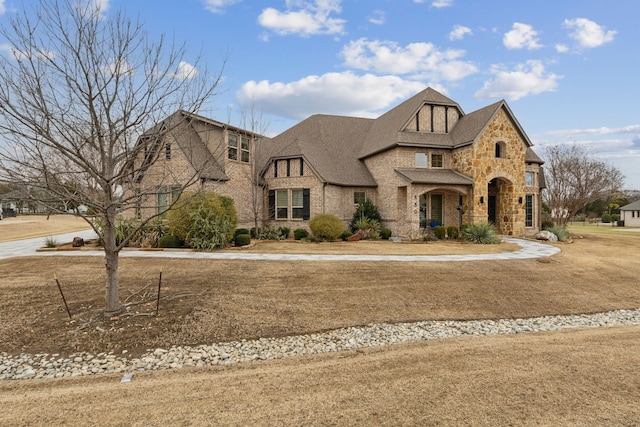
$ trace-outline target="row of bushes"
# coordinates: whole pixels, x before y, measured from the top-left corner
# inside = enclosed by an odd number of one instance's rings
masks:
[[[211,250],[223,247],[232,241],[235,246],[244,246],[249,244],[252,238],[263,240],[280,240],[289,238],[292,231],[288,227],[237,228],[237,217],[233,199],[210,192],[201,192],[194,195],[184,193],[167,215],[168,222],[157,221],[135,232],[139,225],[135,220],[122,220],[117,227],[116,239],[118,244],[123,243],[127,237],[129,246],[173,248],[186,246],[201,250]],[[304,228],[295,229],[292,236],[297,240],[310,239],[314,241],[323,241],[346,240],[357,233],[360,239],[389,239],[392,233],[389,229],[381,227],[380,215],[376,207],[368,200],[359,205],[347,230],[343,223],[337,216],[329,214],[316,215],[308,222],[311,234]],[[433,230],[433,236],[438,239],[458,239],[461,235],[465,240],[481,243],[490,243],[498,241],[494,227],[489,224],[464,225],[460,230],[454,226],[436,226]]]

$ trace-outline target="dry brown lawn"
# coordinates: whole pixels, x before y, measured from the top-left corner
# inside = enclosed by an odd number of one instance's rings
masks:
[[[403,322],[433,319],[488,319],[583,313],[640,307],[640,237],[587,235],[571,244],[560,244],[562,252],[550,258],[514,261],[401,263],[395,262],[295,262],[196,260],[121,258],[121,298],[136,303],[129,313],[153,313],[158,273],[163,270],[163,298],[159,317],[125,316],[113,321],[100,319],[104,276],[101,258],[31,257],[0,261],[0,339],[2,352],[18,352],[129,351],[135,355],[148,348],[307,333],[374,322]],[[498,337],[466,338],[233,366],[138,374],[130,384],[118,384],[120,377],[108,376],[67,380],[36,380],[0,383],[0,424],[15,425],[88,424],[121,425],[634,425],[640,424],[640,326]],[[446,243],[410,245],[378,245],[380,252],[405,247],[407,251],[460,250]],[[52,278],[56,271],[75,319],[69,322]],[[328,245],[297,244],[302,252],[344,250]]]
[[[78,217],[70,215],[61,215],[49,216],[31,215],[29,216],[8,217],[0,221],[0,242],[5,242],[22,239],[52,236],[69,232],[85,230],[91,227],[84,220]]]

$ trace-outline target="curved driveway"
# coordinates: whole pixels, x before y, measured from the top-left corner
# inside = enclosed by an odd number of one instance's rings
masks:
[[[501,237],[505,242],[514,243],[521,247],[519,251],[493,254],[441,255],[375,255],[287,254],[264,254],[233,252],[205,252],[183,251],[122,251],[120,256],[127,257],[162,257],[203,259],[285,261],[366,261],[411,262],[450,261],[477,261],[526,259],[546,257],[559,253],[560,249],[552,245],[529,240],[506,237]],[[45,238],[33,238],[3,243],[0,243],[0,259],[22,256],[102,256],[102,251],[62,251],[36,252],[36,249],[43,247]],[[91,230],[54,236],[58,242],[70,241],[76,236],[88,239],[96,237],[95,233]]]

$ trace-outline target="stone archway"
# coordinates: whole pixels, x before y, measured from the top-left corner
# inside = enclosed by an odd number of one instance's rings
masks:
[[[497,177],[489,181],[487,185],[488,202],[487,207],[487,218],[489,222],[494,224],[498,233],[505,235],[513,235],[514,229],[514,214],[515,210],[514,201],[514,186],[512,182],[505,178]]]

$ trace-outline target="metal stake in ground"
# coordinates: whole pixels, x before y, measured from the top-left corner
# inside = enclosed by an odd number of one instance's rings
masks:
[[[162,275],[162,271],[161,269],[159,275],[158,288],[157,297],[156,312],[156,316],[158,316],[159,307],[161,290]]]
[[[54,273],[54,278],[62,298],[66,310],[70,320],[71,318],[72,320],[72,316],[71,314],[68,306],[65,297],[58,279],[56,273]]]

